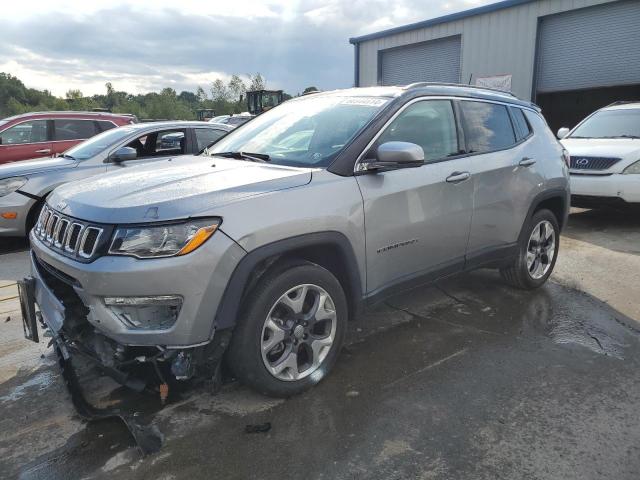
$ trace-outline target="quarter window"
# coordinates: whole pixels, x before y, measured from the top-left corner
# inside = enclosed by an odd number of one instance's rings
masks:
[[[196,128],[195,131],[198,152],[209,146],[227,133],[226,131],[218,129],[207,128]]]
[[[25,144],[41,142],[45,142],[48,140],[47,125],[47,120],[36,120],[34,121],[24,122],[14,126],[6,130],[0,134],[0,141],[2,145],[10,145]]]
[[[507,148],[515,144],[515,136],[511,121],[506,107],[502,105],[483,102],[471,101],[461,101],[460,105],[462,112],[463,123],[464,127],[468,153],[480,153],[493,151]]]
[[[99,127],[101,131],[106,131],[111,129],[116,128],[116,125],[113,123],[109,121],[97,121]]]
[[[456,124],[452,104],[447,100],[431,100],[417,102],[407,107],[386,129],[376,142],[376,146],[392,141],[398,141],[414,143],[422,147],[425,155],[425,161],[433,161],[442,159],[459,153]]]
[[[530,126],[525,116],[524,112],[520,108],[510,107],[510,110],[512,114],[513,121],[517,142],[529,136],[531,132]]]

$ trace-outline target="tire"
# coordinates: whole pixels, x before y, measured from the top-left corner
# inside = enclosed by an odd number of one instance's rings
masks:
[[[337,358],[345,336],[348,313],[347,302],[343,288],[333,274],[321,266],[306,261],[287,264],[268,273],[262,278],[246,298],[246,306],[243,310],[233,333],[227,354],[227,364],[240,381],[258,392],[274,397],[288,397],[299,393],[316,384],[327,375]]]
[[[544,284],[551,274],[555,265],[559,249],[559,227],[557,219],[551,211],[546,209],[542,209],[535,212],[525,225],[520,236],[517,257],[506,267],[499,269],[504,281],[517,288],[527,290],[538,288]],[[538,238],[546,236],[543,246],[537,243],[535,236],[537,228]],[[541,225],[544,225],[545,233],[541,236]],[[553,251],[551,251],[551,238],[553,243]],[[550,231],[552,229],[552,238]]]

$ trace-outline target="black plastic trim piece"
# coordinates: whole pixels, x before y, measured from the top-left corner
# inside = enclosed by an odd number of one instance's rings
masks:
[[[215,316],[214,329],[221,329],[234,327],[246,289],[257,266],[263,261],[272,257],[296,251],[303,248],[312,247],[328,246],[337,247],[343,256],[348,277],[348,285],[345,285],[345,292],[352,305],[357,305],[363,296],[362,285],[355,254],[349,241],[342,233],[334,231],[327,231],[301,235],[274,242],[263,246],[251,251],[241,259],[230,278]]]
[[[18,193],[34,200],[38,201],[42,201],[47,195],[46,193],[44,196],[40,197],[36,195],[25,192],[21,190],[16,190],[16,193]]]
[[[560,231],[567,225],[570,207],[570,195],[569,190],[557,188],[554,188],[540,193],[534,197],[524,221],[522,227],[520,234],[521,236],[528,221],[533,215],[537,208],[543,201],[555,198],[561,199],[563,202],[564,211],[561,218],[558,219]]]
[[[464,262],[464,257],[459,257],[450,261],[439,264],[434,267],[398,278],[367,294],[364,299],[366,305],[373,305],[391,296],[414,288],[432,283],[442,278],[463,272]]]
[[[466,255],[465,267],[464,270],[467,271],[474,270],[479,268],[496,267],[501,267],[509,263],[514,258],[517,256],[519,247],[517,242],[513,242],[502,246],[484,248]]]

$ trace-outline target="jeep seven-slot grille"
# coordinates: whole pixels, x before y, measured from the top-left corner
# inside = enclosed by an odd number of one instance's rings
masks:
[[[616,163],[620,161],[620,158],[601,157],[579,156],[570,156],[570,168],[578,170],[604,170],[608,169]]]
[[[97,256],[107,240],[110,229],[104,226],[87,223],[62,214],[45,205],[34,228],[34,234],[51,249],[77,260],[85,262],[92,260]]]

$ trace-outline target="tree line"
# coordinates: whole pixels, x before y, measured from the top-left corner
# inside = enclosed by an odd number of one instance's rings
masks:
[[[265,81],[260,72],[249,76],[247,84],[239,75],[234,75],[226,82],[220,79],[214,80],[206,91],[202,86],[197,88],[196,92],[186,91],[177,92],[171,88],[165,88],[160,91],[143,94],[133,94],[123,91],[117,91],[109,81],[105,86],[106,93],[86,96],[79,90],[69,90],[63,99],[54,95],[50,91],[27,88],[19,78],[7,73],[0,73],[0,118],[33,111],[64,110],[85,110],[104,109],[117,113],[130,113],[136,115],[140,120],[147,119],[191,120],[197,118],[197,109],[213,109],[216,115],[222,115],[240,113],[247,110],[246,91],[265,89]],[[285,99],[291,97],[285,93]],[[307,87],[307,91],[314,87]]]

